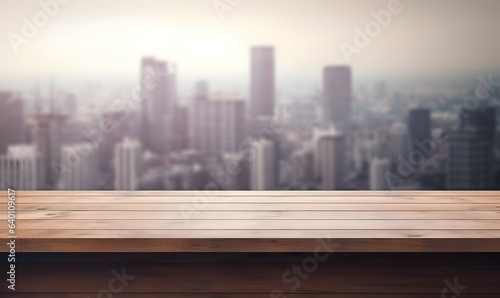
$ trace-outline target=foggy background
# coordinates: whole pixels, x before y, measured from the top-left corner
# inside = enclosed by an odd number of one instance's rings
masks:
[[[329,189],[500,189],[500,140],[497,122],[500,90],[500,39],[494,30],[500,27],[499,1],[319,0],[282,0],[94,1],[72,0],[11,1],[1,0],[0,5],[0,66],[0,187],[19,189]]]

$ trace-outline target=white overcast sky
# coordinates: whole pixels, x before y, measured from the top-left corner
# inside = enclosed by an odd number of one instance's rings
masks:
[[[275,45],[278,74],[319,75],[325,64],[347,64],[338,45],[342,42],[352,43],[354,26],[362,27],[373,19],[369,12],[387,8],[388,0],[244,0],[221,21],[213,6],[213,0],[73,0],[62,6],[59,12],[15,55],[7,37],[9,32],[20,34],[23,17],[31,18],[40,8],[38,1],[24,0],[0,0],[0,77],[24,77],[56,73],[61,76],[126,75],[135,76],[138,72],[140,58],[146,54],[178,63],[179,71],[190,76],[216,75],[221,76],[243,75],[248,72],[249,47],[253,45]],[[357,73],[375,73],[411,75],[447,73],[500,68],[500,0],[400,0],[404,10],[398,15],[394,15],[390,24],[358,55],[354,55],[352,64]]]

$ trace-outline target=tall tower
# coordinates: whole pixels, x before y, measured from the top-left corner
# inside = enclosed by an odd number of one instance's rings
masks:
[[[151,57],[147,57],[142,59],[141,70],[141,94],[142,98],[141,119],[141,128],[142,142],[146,148],[150,149],[156,153],[162,154],[168,150],[169,132],[169,118],[172,114],[172,110],[175,103],[176,89],[175,73],[171,72],[166,62],[157,60]]]
[[[144,57],[141,62],[140,76],[141,94],[141,104],[140,129],[141,141],[144,146],[149,147],[151,130],[150,115],[150,109],[152,94],[151,89],[156,87],[155,73],[156,71],[156,62],[154,58],[150,57]]]
[[[5,190],[9,188],[17,190],[36,190],[40,188],[42,179],[41,166],[41,158],[34,145],[26,145],[11,145],[9,146],[6,154],[0,156],[0,189]]]
[[[209,86],[207,81],[203,80],[200,80],[195,83],[195,103],[199,101],[201,101],[208,100],[209,96]]]
[[[82,143],[62,146],[61,151],[61,162],[64,167],[64,171],[61,173],[58,185],[60,190],[93,190],[97,189],[98,183],[98,176],[99,172],[98,165],[98,154],[97,147],[88,142]]]
[[[394,123],[390,129],[388,137],[388,155],[390,159],[391,165],[393,167],[397,167],[399,162],[399,157],[406,159],[408,158],[410,151],[410,144],[407,127],[402,123]]]
[[[334,133],[320,137],[319,142],[319,156],[322,186],[322,190],[335,190],[344,188],[346,154],[345,139],[343,135]]]
[[[338,131],[334,128],[333,127],[327,128],[326,129],[322,128],[314,127],[312,132],[312,136],[313,158],[313,167],[314,179],[319,179],[321,176],[321,165],[320,156],[319,145],[321,138],[325,136],[336,135]]]
[[[250,108],[251,118],[256,119],[262,116],[271,117],[274,115],[275,95],[275,67],[274,48],[269,46],[259,46],[251,48],[251,79],[250,102]]]
[[[273,141],[266,139],[260,139],[250,142],[255,154],[253,160],[250,161],[250,186],[251,190],[272,190],[276,188],[278,183],[276,175],[276,160],[277,158],[275,145]]]
[[[238,146],[243,142],[245,134],[245,103],[243,99],[239,98],[214,98],[207,100],[199,100],[193,107],[193,148],[207,155],[212,156],[218,155],[224,153],[234,153],[238,151]]]
[[[0,94],[0,154],[6,153],[8,145],[17,144],[23,142],[23,137],[24,133],[23,128],[24,125],[23,120],[23,103],[21,99],[17,97],[17,95],[11,92],[2,91]]]
[[[418,144],[431,139],[431,127],[430,110],[423,108],[416,108],[409,111],[408,122],[409,133],[411,144],[412,150],[420,150],[417,144]]]
[[[125,136],[133,134],[133,125],[132,121],[123,121],[122,117],[123,117],[122,113],[117,111],[105,111],[102,115],[102,119],[103,123],[113,123],[113,129],[105,134],[102,140],[101,145],[99,151],[100,157],[99,166],[101,171],[107,173],[112,173],[113,169],[114,149],[116,144],[122,140]]]
[[[470,112],[464,110],[464,114],[468,114],[467,118],[463,117],[459,128],[450,134],[450,149],[448,175],[448,179],[449,189],[466,190],[473,190],[492,189],[494,185],[494,157],[496,117],[494,108],[481,106],[478,110]]]
[[[64,140],[66,127],[65,126],[67,117],[63,115],[54,113],[43,113],[34,115],[34,123],[32,135],[37,149],[41,154],[43,169],[44,184],[41,188],[53,188],[57,186],[57,184],[62,165],[60,160],[61,156],[61,147]]]
[[[352,87],[351,68],[347,66],[325,66],[323,73],[324,103],[324,120],[328,123],[335,125],[336,128],[344,132],[349,128],[351,120],[352,108]]]
[[[375,158],[370,161],[370,190],[388,190],[389,186],[386,178],[387,174],[390,170],[390,159],[385,159]]]
[[[114,162],[115,174],[115,180],[114,184],[115,190],[134,190],[138,189],[140,177],[142,169],[142,161],[141,144],[136,140],[125,138],[122,142],[117,144],[115,148],[115,158]]]

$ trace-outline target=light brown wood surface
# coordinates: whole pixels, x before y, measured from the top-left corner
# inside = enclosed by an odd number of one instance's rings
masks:
[[[328,241],[336,251],[357,252],[500,252],[500,192],[490,191],[374,191],[225,191],[211,192],[189,191],[142,191],[124,192],[98,191],[94,192],[74,191],[17,191],[16,196],[16,222],[17,250],[23,252],[73,252],[77,251],[94,252],[120,251],[141,252],[203,251],[268,252],[301,252],[314,251],[320,241]],[[0,231],[2,238],[8,237],[7,218],[7,193],[0,198],[0,220],[5,222]],[[8,247],[2,246],[0,251],[6,252]]]

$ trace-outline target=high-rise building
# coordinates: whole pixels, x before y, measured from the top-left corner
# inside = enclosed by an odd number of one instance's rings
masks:
[[[7,153],[0,156],[0,189],[5,190],[9,188],[17,190],[36,190],[40,188],[42,180],[41,163],[41,158],[34,145],[9,145],[8,148]]]
[[[252,120],[261,116],[274,116],[275,94],[275,73],[274,48],[269,46],[259,46],[251,48],[251,78],[250,101],[250,112]]]
[[[291,170],[290,177],[290,183],[294,186],[298,186],[309,182],[313,182],[315,177],[314,172],[314,154],[312,148],[307,147],[296,151],[291,154],[290,159],[290,166]]]
[[[426,141],[431,140],[431,125],[430,110],[425,108],[417,108],[409,110],[408,123],[409,133],[411,144],[411,150],[420,150],[418,144]]]
[[[172,151],[181,151],[189,148],[189,125],[190,121],[189,112],[188,108],[178,105],[173,106],[173,113],[171,119],[170,126],[169,149]]]
[[[322,137],[338,133],[336,132],[338,131],[333,128],[323,129],[325,128],[313,128],[312,137],[313,162],[313,165],[314,179],[319,179],[321,176],[321,164],[320,159],[319,142]]]
[[[209,96],[209,89],[208,82],[204,80],[200,80],[195,83],[195,102],[199,100],[208,100]]]
[[[399,161],[399,157],[403,158],[407,161],[410,151],[410,144],[407,127],[402,123],[395,123],[390,129],[388,137],[388,156],[390,159],[391,165],[393,168],[398,166]]]
[[[370,176],[369,174],[370,188],[372,190],[387,190],[390,188],[388,183],[387,176],[390,170],[390,160],[388,159],[374,158],[370,163]]]
[[[141,144],[136,140],[125,138],[122,142],[117,144],[115,148],[115,157],[114,161],[115,175],[115,180],[114,184],[115,190],[136,190],[139,186],[140,177],[142,173],[142,155]]]
[[[99,173],[98,162],[98,147],[93,145],[89,142],[81,143],[61,146],[61,163],[62,167],[58,183],[59,189],[66,190],[97,190]]]
[[[465,189],[469,190],[492,189],[494,185],[494,159],[495,137],[496,120],[495,115],[495,109],[490,107],[480,106],[480,108],[474,111],[464,111],[463,115],[467,114],[467,118],[462,116],[460,126],[450,134],[448,181],[449,189],[455,189],[460,190]]]
[[[248,159],[242,151],[237,153],[227,153],[222,156],[221,161],[211,166],[209,170],[209,174],[212,181],[219,185],[222,190],[250,190],[250,164]]]
[[[250,162],[250,186],[251,190],[272,190],[276,188],[278,183],[276,175],[276,158],[277,160],[275,144],[272,140],[264,139],[259,139],[251,141],[251,146],[254,152],[253,158]]]
[[[344,183],[346,171],[345,172],[346,154],[346,148],[344,135],[333,133],[329,135],[322,136],[319,141],[319,158],[321,175],[322,187],[323,190],[333,190],[342,189],[345,187]]]
[[[142,59],[141,74],[142,105],[141,116],[141,130],[142,142],[146,148],[151,150],[156,153],[161,154],[168,152],[168,144],[170,131],[169,126],[169,118],[172,114],[172,110],[175,103],[176,89],[175,73],[171,72],[166,61],[159,61],[149,57]]]
[[[102,118],[103,123],[111,123],[112,129],[103,134],[102,142],[100,147],[99,154],[100,155],[99,162],[99,166],[101,171],[107,173],[113,173],[113,165],[115,145],[122,140],[126,136],[133,135],[133,126],[128,119],[123,119],[123,112],[111,111],[107,111],[103,113]],[[129,117],[131,118],[134,116],[130,113]]]
[[[144,57],[141,62],[140,74],[141,96],[141,106],[140,127],[141,125],[140,133],[141,141],[144,146],[149,148],[150,144],[151,133],[150,112],[149,114],[152,98],[152,94],[151,89],[155,88],[157,83],[156,60],[152,57]]]
[[[351,68],[347,66],[328,66],[324,68],[323,75],[324,101],[324,118],[325,122],[335,125],[336,128],[344,132],[350,127],[352,110],[352,85]]]
[[[17,95],[11,92],[1,91],[0,94],[0,154],[6,153],[9,145],[20,143],[24,141],[23,116],[23,102]]]
[[[193,148],[209,156],[219,155],[223,153],[233,153],[238,151],[238,146],[243,142],[245,135],[245,103],[243,99],[239,98],[214,98],[207,100],[199,100],[192,106],[192,126]]]
[[[33,119],[32,136],[33,141],[41,155],[43,166],[43,172],[44,182],[41,188],[52,188],[56,187],[61,169],[61,164],[60,160],[61,156],[61,147],[65,137],[67,117],[63,115],[54,113],[42,113],[34,115]]]

